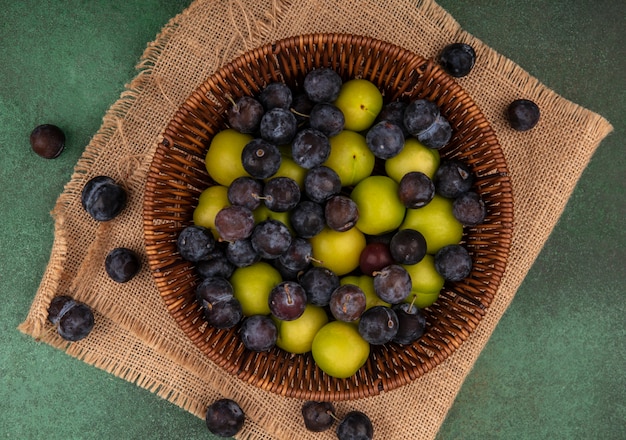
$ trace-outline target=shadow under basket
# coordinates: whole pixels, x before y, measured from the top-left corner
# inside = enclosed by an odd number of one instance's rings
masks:
[[[477,327],[497,292],[508,259],[513,225],[513,200],[506,162],[496,136],[489,123],[468,94],[435,63],[394,45],[367,37],[341,34],[311,34],[286,39],[251,50],[220,69],[200,86],[179,109],[163,133],[163,139],[157,148],[148,174],[144,204],[144,227],[147,257],[159,291],[169,312],[185,333],[209,359],[241,380],[271,392],[302,399],[338,401],[362,398],[398,388],[429,372],[454,352]],[[176,241],[181,230],[192,223],[193,212],[201,192],[213,183],[206,170],[204,160],[213,136],[226,127],[225,110],[230,104],[229,99],[245,95],[256,95],[267,83],[281,81],[295,89],[301,86],[306,73],[317,67],[331,67],[345,80],[353,78],[365,78],[376,84],[383,94],[385,101],[427,99],[436,103],[453,128],[453,138],[440,152],[442,158],[459,158],[471,167],[476,176],[475,190],[482,196],[487,208],[487,217],[482,224],[464,230],[463,243],[473,258],[473,270],[465,281],[445,284],[436,303],[424,310],[427,320],[426,333],[412,345],[387,344],[373,347],[366,364],[354,375],[346,379],[331,378],[317,367],[310,353],[297,355],[275,348],[268,352],[253,352],[246,349],[239,336],[237,327],[227,330],[213,329],[206,324],[201,305],[195,300],[195,288],[199,281],[192,264],[183,260],[177,252]]]

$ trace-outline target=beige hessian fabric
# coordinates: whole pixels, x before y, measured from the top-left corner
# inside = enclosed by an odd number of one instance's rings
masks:
[[[365,35],[395,43],[426,57],[434,57],[445,44],[457,41],[470,42],[476,49],[478,62],[469,76],[459,80],[493,124],[509,164],[515,200],[515,229],[509,264],[497,296],[475,333],[446,362],[412,384],[374,398],[336,404],[340,415],[352,409],[363,410],[372,418],[378,439],[427,439],[435,436],[461,385],[552,230],[582,172],[601,140],[613,129],[605,119],[558,96],[520,68],[459,28],[454,19],[432,1],[378,0],[277,0],[266,2],[251,0],[198,0],[166,26],[155,42],[149,45],[138,68],[139,74],[107,113],[102,127],[87,147],[54,210],[55,238],[50,260],[29,314],[19,329],[80,359],[145,388],[203,418],[206,405],[222,395],[239,401],[249,417],[240,438],[251,439],[335,438],[332,432],[313,435],[304,430],[299,411],[302,402],[263,392],[226,374],[210,362],[189,342],[165,309],[145,260],[142,272],[123,286],[108,280],[103,267],[104,256],[112,247],[125,246],[143,254],[142,204],[146,173],[161,133],[180,104],[199,84],[220,66],[246,50],[283,37],[312,32],[341,32]],[[61,340],[46,321],[47,309],[52,297],[67,293],[91,305],[96,311],[96,326],[89,338],[69,345]],[[87,180],[97,175],[108,175],[124,183],[130,193],[129,205],[118,219],[101,225],[90,219],[80,206],[80,192]],[[518,97],[533,99],[543,111],[540,123],[531,132],[516,133],[507,126],[502,116],[507,103]]]

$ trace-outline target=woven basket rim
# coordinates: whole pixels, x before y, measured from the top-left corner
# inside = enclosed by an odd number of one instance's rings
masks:
[[[434,62],[393,44],[364,36],[334,33],[314,33],[287,38],[250,50],[219,69],[202,83],[183,103],[165,129],[149,169],[144,198],[144,233],[148,261],[160,294],[169,313],[189,338],[212,361],[236,377],[265,390],[285,396],[316,400],[349,400],[371,396],[400,387],[429,372],[452,354],[477,327],[495,295],[508,260],[513,224],[513,199],[506,161],[494,131],[480,110],[465,91]],[[446,283],[438,301],[427,309],[428,327],[426,335],[409,347],[389,344],[384,347],[373,346],[367,364],[351,378],[338,379],[325,375],[314,363],[310,354],[291,355],[277,348],[267,353],[251,353],[243,347],[234,329],[227,331],[210,329],[203,320],[193,293],[197,279],[191,264],[183,261],[175,251],[175,237],[180,229],[190,223],[190,213],[200,191],[210,185],[202,160],[210,139],[225,124],[220,111],[226,108],[229,96],[257,93],[264,83],[274,79],[297,85],[304,72],[323,65],[332,65],[344,78],[367,77],[384,89],[386,101],[422,97],[437,102],[455,129],[454,145],[441,151],[443,157],[461,157],[469,164],[477,175],[478,189],[489,203],[490,215],[483,225],[465,229],[463,241],[469,248],[476,262],[469,279],[462,283]]]

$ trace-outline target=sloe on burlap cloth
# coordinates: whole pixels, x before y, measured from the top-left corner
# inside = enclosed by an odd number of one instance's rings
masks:
[[[314,32],[352,33],[389,41],[430,59],[447,43],[458,41],[470,43],[477,51],[477,63],[470,75],[458,80],[493,125],[508,163],[515,202],[515,223],[509,263],[497,295],[474,334],[442,364],[413,383],[380,396],[337,404],[339,414],[355,408],[366,412],[375,423],[377,439],[427,439],[435,436],[464,380],[552,230],[580,176],[601,140],[613,129],[607,120],[555,94],[513,63],[461,29],[456,21],[433,1],[410,1],[276,0],[272,2],[197,0],[185,11],[171,20],[154,42],[149,45],[139,65],[137,76],[107,113],[102,126],[87,147],[54,210],[55,238],[50,260],[29,313],[20,330],[79,359],[146,388],[202,418],[208,404],[222,395],[237,400],[249,416],[240,439],[334,438],[332,431],[313,435],[305,430],[299,414],[302,402],[262,391],[237,379],[215,366],[189,341],[166,310],[145,260],[141,274],[123,286],[107,279],[102,263],[108,250],[117,246],[126,246],[144,255],[142,208],[146,175],[161,133],[185,98],[220,66],[249,49],[285,37]],[[96,327],[87,339],[69,345],[60,339],[46,320],[48,306],[54,295],[69,294],[91,305],[96,311]],[[129,205],[116,221],[100,224],[90,219],[80,205],[80,192],[87,180],[97,175],[108,175],[124,183],[129,193]],[[508,102],[519,97],[533,99],[542,108],[542,120],[531,132],[517,133],[508,127],[502,115]]]

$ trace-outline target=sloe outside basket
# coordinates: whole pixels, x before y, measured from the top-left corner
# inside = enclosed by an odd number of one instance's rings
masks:
[[[304,399],[340,401],[367,397],[402,386],[429,372],[458,348],[476,328],[496,293],[507,263],[513,223],[513,201],[506,163],[497,139],[489,123],[465,91],[433,62],[394,45],[366,37],[341,34],[311,34],[286,39],[251,50],[220,69],[200,86],[179,109],[163,133],[148,174],[144,205],[144,226],[147,256],[159,291],[169,312],[189,338],[214,362],[242,380],[266,390],[286,396]],[[220,331],[207,325],[194,294],[198,281],[193,265],[183,260],[176,251],[176,239],[181,230],[192,223],[192,215],[201,191],[213,184],[206,171],[204,159],[212,137],[226,126],[225,111],[232,97],[258,93],[263,86],[274,81],[282,81],[295,88],[301,85],[306,72],[321,66],[334,68],[345,80],[357,77],[370,80],[383,91],[385,102],[423,98],[436,102],[453,127],[453,139],[441,152],[442,158],[459,158],[470,165],[477,177],[475,187],[485,201],[489,214],[482,225],[465,229],[463,243],[471,253],[474,263],[471,275],[462,282],[446,284],[435,304],[425,309],[427,328],[425,336],[410,346],[392,344],[373,346],[368,361],[356,374],[346,379],[329,377],[316,366],[310,353],[296,356],[277,348],[261,353],[251,352],[245,348],[238,335],[238,328]]]

